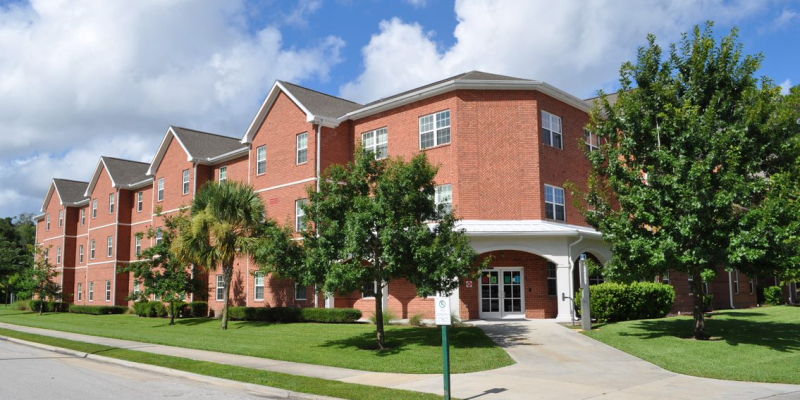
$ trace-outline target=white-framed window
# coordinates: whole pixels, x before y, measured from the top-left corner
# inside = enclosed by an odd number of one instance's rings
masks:
[[[97,216],[98,203],[98,199],[94,198],[92,204],[92,219],[95,219]]]
[[[190,184],[189,186],[190,180],[190,172],[188,169],[183,171],[183,177],[182,181],[183,185],[183,194],[185,195],[189,194]]]
[[[84,245],[79,245],[79,262],[81,265],[84,261]]]
[[[138,280],[134,280],[133,292],[135,297],[138,299],[138,297],[140,290],[140,283]]]
[[[254,300],[264,300],[264,272],[256,272],[254,278]]]
[[[77,283],[77,291],[76,289],[77,295],[77,299],[78,301],[82,301],[82,283]]]
[[[296,141],[297,143],[297,164],[302,164],[308,162],[308,133],[304,132],[297,135]]]
[[[112,281],[108,280],[106,282],[106,296],[105,300],[108,301],[112,300],[111,299],[111,282]]]
[[[113,214],[114,213],[115,205],[115,194],[113,193],[112,192],[109,196],[109,214]]]
[[[450,110],[446,110],[441,112],[420,117],[419,122],[420,149],[424,149],[445,144],[450,143],[451,139],[451,129]]]
[[[368,283],[363,286],[361,291],[362,293],[362,298],[374,298],[376,293],[379,289],[379,286],[376,281],[375,281]]]
[[[85,225],[86,217],[86,209],[84,208],[83,207],[80,211],[81,226],[83,226]]]
[[[108,236],[107,239],[107,257],[112,257],[113,251],[113,236]]]
[[[159,201],[159,202],[164,200],[164,178],[159,178],[157,184],[157,201]]]
[[[139,191],[137,194],[137,212],[141,212],[143,209],[143,203],[144,193],[143,191]]]
[[[224,284],[224,279],[223,275],[217,275],[216,278],[216,300],[219,301],[223,301],[224,299],[224,293],[225,289]]]
[[[562,188],[549,185],[545,185],[545,194],[546,216],[547,219],[562,221],[566,221],[565,208],[565,196],[564,189]]]
[[[544,143],[551,146],[559,149],[563,149],[562,130],[562,122],[561,118],[542,110],[542,116],[543,138]]]
[[[57,254],[56,265],[60,265],[61,263],[61,246],[57,246]]]
[[[160,245],[162,243],[163,239],[163,232],[161,227],[158,227],[156,230],[156,245]]]
[[[46,217],[46,231],[49,231],[50,229],[51,215],[48,213]]]
[[[221,166],[219,170],[219,182],[221,183],[226,181],[227,179],[227,166]]]
[[[49,261],[49,252],[50,248],[45,248],[44,253],[44,259],[45,263],[48,263]]]
[[[59,210],[58,226],[61,227],[63,226],[64,216],[64,212],[63,210]]]
[[[96,244],[95,239],[92,239],[90,242],[90,260],[96,259],[95,258],[95,254]]]
[[[739,294],[740,290],[739,283],[739,273],[738,269],[734,269],[733,274],[733,278],[734,294]]]
[[[372,131],[366,132],[362,134],[362,144],[365,150],[372,151],[375,155],[376,159],[386,158],[388,155],[388,129],[384,127]]]
[[[91,282],[89,282],[89,287],[88,298],[90,302],[93,301],[93,291],[94,285],[93,281]]]
[[[557,272],[557,266],[555,263],[548,261],[547,266],[548,275],[547,273],[548,295],[551,296],[557,296],[557,278],[556,280]]]
[[[667,270],[661,277],[661,282],[664,284],[670,284],[670,279],[669,270]]]
[[[435,188],[435,203],[437,207],[442,206],[442,213],[447,214],[452,212],[452,187],[451,183],[446,185],[440,185]]]
[[[295,300],[298,301],[306,301],[307,299],[307,287],[295,283]]]
[[[142,236],[137,234],[135,237],[135,255],[137,256],[141,255],[141,248]]]
[[[297,199],[296,202],[296,207],[295,230],[298,232],[305,230],[306,226],[305,212],[302,206],[306,203],[307,199]]]
[[[153,295],[153,300],[156,301],[160,301],[160,297],[159,294],[155,293]]]
[[[599,150],[600,146],[600,142],[599,138],[597,134],[587,129],[584,129],[584,141],[591,151]]]
[[[266,170],[267,156],[266,145],[262,145],[256,149],[257,157],[257,175],[265,174]]]

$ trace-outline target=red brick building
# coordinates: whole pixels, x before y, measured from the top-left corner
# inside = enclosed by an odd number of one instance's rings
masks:
[[[119,274],[118,266],[135,260],[135,250],[152,243],[136,243],[136,233],[160,225],[157,210],[167,215],[189,206],[198,189],[207,181],[233,179],[251,184],[263,199],[270,217],[301,230],[303,216],[298,207],[325,167],[350,161],[357,146],[364,145],[382,156],[410,157],[424,151],[431,162],[438,165],[436,201],[451,206],[481,257],[492,256],[491,266],[477,281],[463,281],[451,298],[451,306],[462,319],[493,318],[555,318],[567,322],[572,316],[571,300],[561,297],[575,292],[576,261],[584,253],[602,264],[612,256],[599,233],[587,225],[564,186],[568,182],[584,185],[590,168],[582,148],[593,139],[584,132],[591,104],[543,82],[472,71],[364,105],[277,80],[242,139],[170,126],[150,165],[103,157],[90,183],[69,183],[87,186],[84,196],[56,204],[49,200],[67,181],[55,179],[39,217],[39,243],[47,245],[61,241],[62,251],[69,247],[69,261],[59,265],[77,272],[63,275],[65,293],[95,292],[91,301],[86,293],[69,301],[122,303],[135,284],[126,274]],[[355,307],[370,315],[376,301],[366,293],[315,295],[313,288],[298,287],[291,281],[258,274],[252,260],[237,259],[231,295],[233,305],[321,307]],[[400,318],[433,314],[432,300],[417,297],[415,287],[400,279],[384,285],[384,306]],[[749,279],[740,274],[737,292],[730,296],[735,277],[722,273],[709,287],[719,308],[754,306],[756,295],[748,291]],[[207,272],[208,299],[211,309],[221,309],[221,283],[219,270]],[[678,293],[677,312],[691,302],[686,277],[669,276]],[[95,258],[80,263],[70,235],[75,236],[74,243],[94,244]],[[64,228],[72,234],[45,230],[46,225],[59,211],[68,214]],[[86,226],[78,224],[80,213],[90,213]]]

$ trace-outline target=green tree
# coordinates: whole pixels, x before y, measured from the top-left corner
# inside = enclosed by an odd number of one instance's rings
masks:
[[[172,244],[173,253],[184,263],[198,265],[211,270],[221,265],[225,287],[221,329],[227,329],[229,301],[234,262],[237,257],[251,254],[259,237],[263,233],[265,210],[263,202],[257,193],[248,185],[234,181],[226,181],[222,183],[210,182],[203,187],[191,205],[191,221],[181,228],[179,235]]]
[[[137,300],[146,299],[151,295],[155,295],[159,300],[169,304],[170,325],[174,325],[174,321],[176,314],[176,304],[184,300],[187,294],[198,291],[202,286],[196,277],[197,273],[194,267],[181,262],[173,253],[171,247],[182,223],[187,223],[182,212],[175,216],[161,216],[159,211],[158,216],[163,218],[164,227],[157,230],[150,227],[145,234],[139,233],[140,238],[144,236],[150,239],[162,236],[154,246],[144,249],[137,257],[137,261],[128,265],[123,271],[133,273],[134,277],[143,287],[138,296],[132,292],[129,296],[129,300]]]
[[[59,274],[53,265],[49,263],[48,252],[52,246],[45,249],[38,246],[32,246],[31,252],[34,254],[33,264],[33,268],[26,268],[21,272],[20,293],[21,297],[26,298],[37,298],[41,300],[40,304],[39,315],[43,314],[46,302],[51,301],[55,301],[61,292],[61,287],[54,280]]]
[[[25,269],[30,267],[33,254],[31,253],[30,246],[34,244],[35,238],[35,227],[30,214],[21,214],[13,219],[11,218],[0,218],[0,285],[2,285],[5,303],[8,303],[10,293],[16,289],[13,282],[18,279]]]
[[[605,271],[611,278],[622,280],[649,277],[671,270],[682,271],[693,278],[695,295],[693,305],[695,339],[706,339],[702,297],[702,278],[712,279],[716,267],[739,268],[752,277],[761,267],[730,256],[743,250],[732,248],[732,241],[746,226],[743,222],[749,211],[766,197],[769,177],[781,170],[788,160],[784,146],[797,131],[797,125],[780,112],[781,98],[779,89],[768,80],[754,78],[763,56],[744,55],[735,30],[717,42],[709,22],[703,30],[696,26],[692,35],[684,34],[680,45],[671,45],[666,58],[652,35],[648,37],[649,44],[639,50],[636,64],[626,63],[621,68],[621,88],[616,104],[609,104],[605,96],[591,114],[590,127],[604,142],[599,151],[585,151],[593,166],[585,199],[588,204],[587,220],[602,233],[612,247],[613,257]]]
[[[423,153],[407,162],[400,158],[376,160],[373,153],[358,149],[354,161],[346,166],[333,165],[322,175],[319,192],[309,187],[309,202],[304,205],[308,224],[303,233],[304,263],[290,274],[302,284],[317,284],[325,293],[350,292],[374,285],[377,344],[382,349],[386,347],[383,322],[382,289],[392,280],[403,277],[415,285],[420,296],[429,296],[438,293],[449,294],[458,287],[458,277],[472,277],[477,270],[476,255],[463,231],[455,229],[456,220],[452,213],[436,206],[434,199],[436,167],[431,166]]]

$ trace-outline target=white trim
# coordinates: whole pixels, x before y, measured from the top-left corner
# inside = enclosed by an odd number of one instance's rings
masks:
[[[163,211],[159,214],[162,216],[166,214],[167,214],[180,211],[189,208],[189,206],[184,206],[179,208],[166,211]],[[151,215],[154,217],[158,217],[160,215],[155,213]],[[139,224],[144,222],[139,222],[141,223],[136,223]]]
[[[90,197],[93,190],[99,179],[102,169],[109,171],[104,161],[104,157],[101,156],[97,166],[94,173],[84,194],[85,197]],[[118,187],[110,173],[106,172],[114,188]],[[101,169],[100,167],[104,167]]]
[[[192,157],[188,150],[175,132],[172,125],[170,126],[167,131],[148,169],[146,175],[153,176],[158,169],[164,157],[173,136],[178,142],[187,155],[187,161],[191,161]]]
[[[456,224],[456,229],[464,229],[468,236],[574,236],[585,235],[592,237],[601,238],[602,234],[592,228],[544,220],[461,220]]]
[[[315,177],[311,177],[313,178],[309,178],[302,180],[274,186],[262,189],[256,190],[256,193],[260,193],[263,192],[282,188],[295,185],[310,182],[315,181],[318,179]]]
[[[115,223],[117,222],[113,223],[112,223],[97,227],[87,229],[89,230],[87,231],[93,231],[93,230],[105,228],[111,226],[119,225],[130,226],[130,224],[120,223]]]
[[[141,221],[129,224],[124,224],[124,223],[121,225],[132,226],[139,225],[143,224],[152,223],[152,220],[143,220],[145,221]]]
[[[47,238],[43,238],[41,244],[44,244],[44,241],[52,240],[57,239],[59,239],[65,236],[63,235],[57,235],[59,236],[55,236]]]

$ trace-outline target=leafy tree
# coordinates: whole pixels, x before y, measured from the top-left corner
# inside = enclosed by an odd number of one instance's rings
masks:
[[[35,227],[30,214],[22,214],[14,219],[10,218],[0,218],[0,284],[2,284],[5,295],[5,302],[8,303],[9,295],[15,288],[14,281],[19,279],[20,275],[25,269],[30,267],[33,254],[31,253],[30,246],[34,244],[35,238]]]
[[[222,269],[225,288],[221,328],[227,330],[230,289],[233,273],[234,260],[239,256],[253,253],[254,243],[263,232],[265,210],[263,202],[257,193],[248,185],[234,181],[226,181],[222,183],[210,182],[201,189],[191,207],[191,221],[181,228],[179,235],[172,244],[172,249],[179,260],[213,270],[220,264]]]
[[[151,295],[155,295],[159,300],[169,304],[170,325],[174,325],[174,321],[176,314],[176,304],[184,300],[187,294],[198,291],[202,286],[198,279],[194,266],[188,266],[177,258],[172,251],[171,246],[179,230],[180,224],[187,223],[182,212],[176,216],[163,216],[164,228],[161,232],[161,242],[145,249],[137,256],[138,261],[130,264],[122,270],[133,273],[134,279],[144,286],[137,296],[134,292],[129,295],[129,300],[147,299]],[[151,227],[146,233],[147,239],[157,238],[159,232]],[[141,237],[145,234],[139,233]]]
[[[21,273],[22,278],[20,284],[20,295],[24,298],[37,298],[41,299],[39,313],[41,315],[45,307],[45,303],[49,301],[54,301],[61,294],[61,287],[54,280],[59,274],[46,256],[48,251],[52,246],[45,249],[38,246],[32,246],[31,252],[35,255],[33,262],[33,268],[27,268]]]
[[[746,226],[748,211],[757,206],[767,195],[769,177],[781,170],[788,160],[785,145],[797,131],[797,125],[780,112],[781,98],[779,90],[767,79],[754,78],[763,57],[744,55],[735,30],[717,43],[709,22],[703,30],[696,26],[692,35],[684,34],[679,45],[671,45],[666,58],[652,35],[648,37],[648,46],[639,49],[637,63],[625,63],[621,69],[621,88],[616,104],[609,104],[605,95],[591,114],[590,126],[604,142],[599,151],[586,151],[593,167],[585,199],[591,211],[585,213],[587,221],[603,233],[614,254],[605,272],[616,280],[632,280],[674,270],[689,274],[694,281],[694,337],[706,339],[702,292],[703,278],[710,279],[717,267],[738,268],[751,276],[759,271],[760,265],[736,257],[751,246],[743,241],[733,247],[732,242]]]
[[[472,276],[478,268],[476,262],[477,256],[463,232],[455,229],[456,220],[452,213],[437,207],[434,200],[436,167],[431,166],[423,153],[407,162],[399,158],[376,160],[374,153],[358,149],[354,162],[346,166],[332,165],[322,176],[319,192],[309,187],[309,202],[303,206],[309,223],[303,233],[305,262],[289,273],[301,283],[308,285],[317,284],[327,293],[350,292],[375,285],[375,311],[378,348],[386,348],[383,322],[382,289],[393,279],[404,278],[415,285],[420,296],[430,296],[438,292],[448,294],[458,287],[458,278]]]

